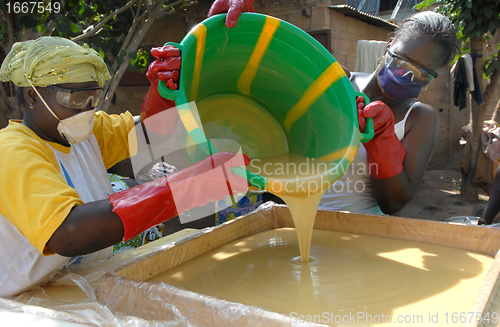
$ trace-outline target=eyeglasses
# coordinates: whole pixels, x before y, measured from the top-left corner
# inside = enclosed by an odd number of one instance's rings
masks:
[[[411,82],[414,84],[420,86],[424,86],[428,84],[433,78],[437,78],[438,74],[430,70],[420,66],[414,63],[407,59],[395,54],[388,49],[386,51],[390,57],[389,61],[386,61],[387,68],[391,70],[395,74],[401,77],[405,76],[409,73],[412,73]]]
[[[72,89],[64,88],[52,85],[46,87],[56,90],[57,92],[56,98],[58,103],[68,108],[73,109],[83,109],[87,107],[90,102],[92,107],[96,107],[98,105],[99,99],[103,91],[103,87],[93,87]]]

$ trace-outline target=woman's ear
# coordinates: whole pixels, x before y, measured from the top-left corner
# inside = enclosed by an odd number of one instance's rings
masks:
[[[38,98],[38,97],[35,91],[31,87],[27,87],[25,88],[24,89],[24,98],[27,104],[36,103]]]
[[[24,90],[24,102],[29,105],[28,106],[32,107],[35,106],[38,99],[38,93],[37,95],[34,89],[30,87],[25,87]]]

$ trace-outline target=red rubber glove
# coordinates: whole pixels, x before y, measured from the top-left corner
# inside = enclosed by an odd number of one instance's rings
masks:
[[[210,202],[218,201],[229,195],[245,192],[249,184],[247,180],[231,172],[230,168],[249,164],[251,160],[245,155],[226,152],[219,152],[191,166],[165,177],[113,194],[109,196],[111,205],[122,221],[124,229],[124,242],[145,230],[161,223],[197,206],[202,206]]]
[[[242,12],[255,12],[253,6],[253,0],[216,0],[212,5],[207,16],[210,17],[216,14],[227,12],[226,21],[226,27],[231,28],[235,26]]]
[[[380,101],[375,101],[364,107],[363,97],[358,97],[356,100],[358,111],[358,118],[360,130],[364,130],[365,126],[365,118],[372,117],[374,126],[374,137],[368,142],[364,144],[367,154],[367,158],[370,175],[375,178],[387,178],[392,177],[400,173],[403,169],[403,165],[404,159],[407,153],[400,141],[397,137],[394,130],[394,117],[392,111],[387,105]]]
[[[170,134],[175,127],[175,120],[173,121],[167,117],[160,115],[150,119],[147,119],[169,108],[175,107],[175,102],[164,98],[158,93],[158,85],[159,81],[165,81],[167,86],[171,89],[178,89],[179,71],[181,63],[180,50],[173,46],[169,45],[162,47],[152,48],[151,53],[154,57],[159,58],[149,65],[146,75],[151,84],[150,88],[144,99],[140,115],[143,122],[149,130],[157,134],[166,135]]]

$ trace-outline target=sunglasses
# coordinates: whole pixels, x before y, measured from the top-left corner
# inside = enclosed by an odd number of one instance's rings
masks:
[[[424,86],[428,84],[433,78],[437,78],[438,74],[430,70],[420,66],[414,63],[407,59],[395,54],[388,49],[387,48],[386,52],[390,57],[388,61],[386,61],[387,68],[391,70],[395,75],[402,77],[406,76],[409,73],[411,73],[411,82],[416,85],[420,86]]]
[[[68,108],[73,109],[85,109],[89,104],[94,108],[98,105],[99,99],[103,91],[103,87],[93,87],[72,89],[64,88],[53,85],[46,87],[53,89],[57,91],[56,99],[59,104]]]

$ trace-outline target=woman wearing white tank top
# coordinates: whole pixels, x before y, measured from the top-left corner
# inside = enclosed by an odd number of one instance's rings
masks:
[[[376,71],[371,74],[361,73],[352,73],[350,77],[354,88],[367,95],[372,102],[365,107],[361,99],[357,99],[360,129],[364,130],[365,118],[373,117],[375,132],[374,138],[360,147],[356,156],[346,174],[329,188],[322,199],[319,207],[323,209],[382,214],[393,214],[401,210],[413,197],[422,179],[437,140],[439,120],[438,114],[432,106],[416,101],[420,92],[432,79],[437,77],[437,71],[451,60],[458,48],[455,31],[451,22],[443,15],[432,12],[420,12],[406,19],[395,32],[393,37],[387,44],[386,51]]]

